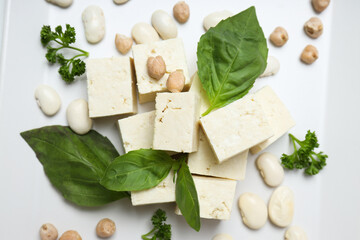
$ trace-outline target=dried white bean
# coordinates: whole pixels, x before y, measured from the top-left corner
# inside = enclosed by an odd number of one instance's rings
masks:
[[[260,155],[259,156],[256,161],[256,164],[259,171],[264,181],[268,186],[275,187],[279,186],[282,182],[284,177],[284,172],[283,168],[280,164],[280,162],[278,158],[274,155],[270,153],[265,152]]]
[[[61,106],[61,101],[60,97],[56,91],[51,87],[46,85],[41,85],[36,88],[35,93],[34,95],[38,105],[44,114],[51,116],[55,115],[59,110]]]
[[[246,226],[252,229],[258,229],[264,226],[267,220],[268,216],[267,208],[265,203],[258,195],[251,193],[245,193],[240,196],[238,203],[243,222]]]
[[[280,68],[280,64],[278,60],[274,57],[272,56],[268,56],[266,69],[265,70],[259,77],[267,77],[273,75],[274,75],[278,72]]]
[[[233,16],[233,13],[227,10],[222,10],[224,11],[220,11],[212,13],[206,16],[203,21],[203,25],[206,31],[212,27],[215,27],[220,21],[232,16]]]
[[[149,43],[150,42],[159,41],[160,39],[158,34],[154,28],[150,25],[147,23],[141,22],[134,25],[131,32],[132,36],[132,37],[137,44]]]
[[[176,38],[177,36],[177,26],[175,22],[171,16],[166,12],[162,10],[156,10],[152,15],[151,22],[153,26],[159,34],[160,35],[162,39],[166,40],[167,39]]]
[[[69,104],[66,112],[67,120],[70,127],[74,132],[81,135],[85,134],[91,130],[92,126],[92,119],[89,118],[88,103],[83,99],[76,99]]]
[[[286,239],[284,240],[306,240],[308,239],[306,234],[304,230],[301,227],[297,226],[291,226],[286,230],[284,238]]]
[[[45,0],[48,2],[64,8],[66,8],[70,6],[73,2],[73,0]]]
[[[94,44],[99,42],[104,38],[105,34],[105,19],[103,11],[100,7],[94,5],[90,5],[92,6],[89,6],[83,11],[82,16],[82,20],[84,25],[85,33],[86,38],[89,43],[93,43]]]
[[[290,188],[289,188],[285,186],[281,186],[276,189],[273,192],[269,202],[269,206],[268,207],[270,220],[276,225],[280,227],[287,227],[292,221],[294,213],[294,197],[293,193]]]
[[[129,1],[130,0],[112,0],[115,2],[113,3],[119,4],[123,4]]]
[[[232,236],[231,236],[227,234],[219,234],[215,235],[212,239],[213,240],[233,240]]]

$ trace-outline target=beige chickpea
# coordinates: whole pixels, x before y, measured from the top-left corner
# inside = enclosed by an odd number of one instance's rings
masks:
[[[274,31],[271,33],[270,37],[270,41],[276,46],[280,47],[284,45],[288,40],[288,34],[286,30],[282,27],[276,27]]]
[[[96,228],[96,233],[99,237],[103,238],[107,238],[112,236],[115,232],[116,228],[115,224],[112,220],[108,218],[103,218],[105,219],[100,220],[97,225]]]
[[[173,93],[177,93],[182,91],[185,85],[185,77],[183,73],[183,70],[177,70],[173,72],[169,74],[169,76],[166,83],[166,86],[169,91]]]
[[[319,13],[320,13],[326,9],[330,3],[330,0],[312,0],[312,5],[315,11]]]
[[[40,229],[40,236],[41,240],[56,240],[58,237],[58,232],[54,225],[53,225],[49,223],[46,223],[42,225]]]
[[[189,5],[183,1],[179,1],[181,2],[176,3],[173,8],[173,14],[175,19],[180,23],[184,23],[188,21],[190,14],[190,12]]]
[[[166,66],[164,61],[162,57],[161,56],[157,56],[155,57],[149,57],[147,61],[147,68],[149,76],[154,79],[159,80],[163,77],[166,72]]]
[[[115,45],[118,51],[123,54],[127,54],[131,48],[133,44],[133,40],[129,37],[127,37],[124,35],[120,34],[116,34],[115,41]]]
[[[82,239],[78,232],[73,230],[69,230],[65,232],[64,232],[59,239],[60,240],[82,240]]]
[[[312,38],[318,38],[323,32],[323,26],[322,22],[319,18],[315,17],[311,17],[304,25],[304,30],[307,35]]]
[[[317,60],[319,56],[318,51],[315,46],[311,45],[307,45],[304,49],[300,57],[303,62],[307,64],[311,64]]]

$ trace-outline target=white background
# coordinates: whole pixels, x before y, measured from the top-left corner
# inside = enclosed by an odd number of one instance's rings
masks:
[[[44,58],[45,50],[40,43],[39,35],[42,25],[49,24],[53,27],[60,24],[69,23],[77,29],[77,45],[89,51],[92,58],[101,57],[120,56],[114,46],[114,37],[116,32],[129,35],[133,25],[139,21],[150,22],[152,12],[160,8],[170,13],[176,1],[156,0],[132,0],[124,5],[116,5],[110,0],[74,0],[74,4],[68,9],[62,9],[42,1],[8,0],[5,4],[3,42],[0,75],[0,239],[39,239],[38,231],[42,223],[50,222],[57,226],[60,233],[71,228],[77,230],[85,240],[97,239],[95,233],[96,222],[105,216],[116,221],[117,231],[113,239],[140,239],[140,235],[151,229],[150,219],[154,211],[160,207],[166,210],[173,229],[173,239],[209,239],[217,233],[224,232],[230,234],[236,239],[265,239],[269,240],[282,239],[285,230],[274,226],[269,222],[259,231],[248,230],[242,223],[237,204],[239,194],[248,191],[258,194],[267,202],[273,190],[265,185],[254,166],[255,155],[249,158],[246,179],[238,183],[231,219],[227,221],[202,220],[201,232],[197,233],[187,226],[183,218],[173,214],[174,204],[168,204],[132,207],[129,200],[124,199],[102,207],[89,209],[75,206],[64,200],[59,192],[51,186],[33,152],[20,137],[19,132],[46,125],[66,124],[65,112],[67,104],[78,97],[86,98],[86,77],[81,77],[74,84],[66,85],[57,74],[58,66],[49,66]],[[183,25],[178,24],[179,36],[184,40],[190,74],[196,72],[196,48],[199,38],[203,33],[202,19],[211,12],[226,9],[236,13],[255,4],[260,23],[267,38],[275,27],[281,25],[287,29],[290,39],[283,48],[275,48],[269,42],[269,54],[277,57],[281,65],[280,71],[276,76],[257,80],[253,90],[266,85],[271,85],[290,110],[297,123],[291,132],[302,138],[308,129],[315,130],[319,136],[321,147],[329,156],[328,165],[319,175],[311,177],[304,176],[302,172],[286,172],[284,184],[290,187],[295,193],[295,214],[293,223],[303,227],[311,239],[360,239],[360,174],[360,163],[357,152],[360,143],[357,136],[360,132],[359,94],[360,80],[357,74],[360,63],[360,39],[359,16],[360,2],[355,0],[332,1],[329,8],[319,15],[314,12],[309,0],[268,0],[219,1],[210,0],[206,1],[188,1],[191,9],[190,21]],[[91,4],[97,4],[103,8],[106,19],[106,36],[100,44],[90,45],[85,40],[81,18],[82,9]],[[34,90],[41,83],[50,84],[60,93],[63,105],[59,113],[51,118],[44,116],[37,106],[33,96]],[[94,128],[109,137],[119,151],[123,152],[116,124],[116,118],[95,120]],[[324,33],[318,40],[309,39],[303,32],[303,23],[317,14],[324,22]],[[307,44],[313,44],[319,49],[320,57],[316,63],[310,66],[302,64],[299,60],[300,53]],[[288,137],[284,136],[266,150],[279,155],[290,150]],[[140,112],[153,109],[153,102],[140,106]]]

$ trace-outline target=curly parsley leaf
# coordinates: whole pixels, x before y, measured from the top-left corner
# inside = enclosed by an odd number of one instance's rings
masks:
[[[43,26],[41,30],[40,35],[41,42],[45,48],[47,46],[47,52],[45,56],[48,61],[52,64],[58,63],[60,64],[59,73],[65,82],[70,83],[74,81],[76,76],[79,76],[85,73],[86,67],[85,62],[79,58],[84,57],[88,57],[89,53],[81,49],[70,46],[70,44],[75,43],[76,39],[76,34],[75,29],[68,24],[67,23],[64,32],[61,25],[57,26],[53,32],[50,26]],[[63,54],[58,51],[66,48],[71,49],[80,53],[70,58],[65,58]],[[56,45],[56,47],[51,44],[52,41]]]
[[[322,152],[316,153],[314,149],[319,147],[318,140],[315,133],[309,130],[305,136],[305,140],[301,141],[293,135],[289,133],[289,135],[294,147],[294,151],[292,155],[283,154],[281,158],[282,164],[284,167],[291,170],[295,168],[298,169],[305,169],[305,173],[308,175],[314,175],[318,174],[321,169],[326,166],[326,160],[328,156]],[[300,146],[299,148],[296,146]]]
[[[166,212],[161,209],[158,209],[154,214],[151,219],[153,226],[154,226],[152,230],[146,234],[142,235],[142,239],[145,240],[170,240],[171,238],[171,225],[165,223],[166,219],[167,219]],[[148,236],[152,235],[152,237]]]

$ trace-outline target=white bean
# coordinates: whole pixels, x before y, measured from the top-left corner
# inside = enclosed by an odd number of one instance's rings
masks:
[[[132,36],[132,37],[137,44],[150,43],[150,42],[159,41],[160,39],[158,34],[154,28],[150,25],[147,23],[141,22],[134,25],[131,32]]]
[[[258,195],[251,193],[245,193],[240,196],[238,203],[243,222],[246,226],[252,229],[258,229],[264,226],[267,220],[268,216],[267,208],[265,203]]]
[[[274,75],[278,72],[280,68],[280,64],[278,60],[274,57],[272,56],[268,56],[266,69],[265,70],[259,77],[267,77],[273,75]]]
[[[55,115],[59,110],[61,106],[61,101],[60,97],[56,91],[51,87],[46,85],[41,85],[36,88],[35,93],[34,95],[38,105],[44,114],[51,116]]]
[[[273,192],[269,202],[269,206],[268,207],[270,220],[276,225],[280,227],[285,227],[289,225],[292,221],[294,213],[294,197],[293,193],[290,188],[289,188],[285,186],[281,186],[276,189]]]
[[[219,234],[215,235],[212,239],[213,240],[233,240],[232,236],[231,236],[227,234]]]
[[[73,2],[73,0],[45,0],[48,2],[64,8],[66,8],[70,6]]]
[[[177,36],[177,26],[175,22],[171,16],[166,12],[162,10],[156,10],[152,15],[151,21],[153,26],[159,34],[160,35],[162,39],[166,40],[167,39],[176,38]]]
[[[70,128],[76,133],[80,135],[87,134],[85,133],[89,132],[92,127],[92,119],[89,118],[88,103],[83,99],[76,99],[69,104],[66,112],[67,120]]]
[[[304,230],[301,227],[297,226],[291,226],[286,230],[284,238],[286,240],[306,240],[308,239],[306,234]]]
[[[104,38],[105,34],[105,19],[103,11],[100,7],[94,5],[90,5],[92,6],[89,6],[83,11],[82,16],[82,20],[84,25],[85,33],[86,38],[89,43],[93,43],[94,44],[99,42]]]
[[[274,155],[270,153],[265,152],[260,155],[259,156],[256,161],[256,164],[259,171],[266,184],[271,187],[275,187],[279,186],[282,182],[284,177],[284,172],[283,168],[280,164],[280,162],[278,158]]]
[[[130,0],[112,0],[115,2],[113,3],[119,4],[123,4],[129,1]]]
[[[211,27],[215,27],[220,21],[232,16],[233,16],[233,13],[227,10],[222,10],[224,11],[220,11],[212,13],[206,16],[203,21],[203,25],[206,31],[208,31]]]

